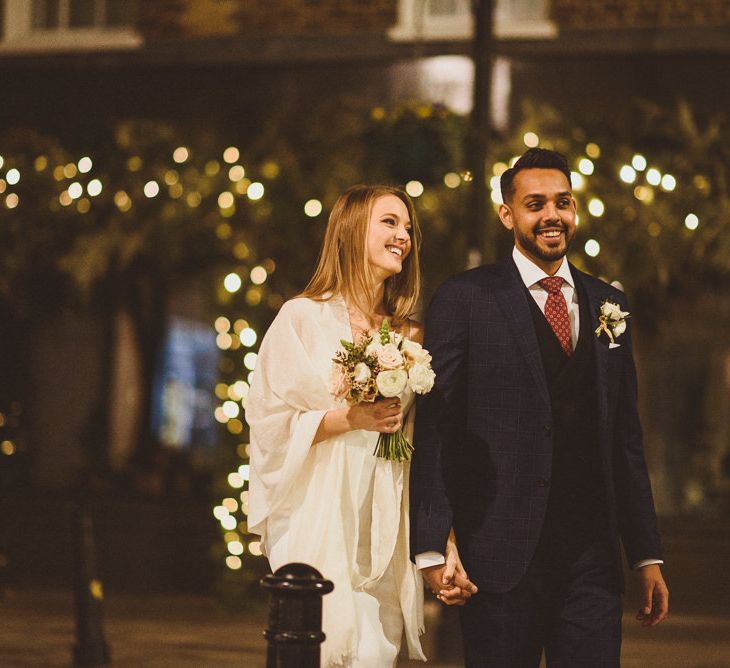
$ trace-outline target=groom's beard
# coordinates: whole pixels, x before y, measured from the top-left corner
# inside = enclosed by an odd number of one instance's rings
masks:
[[[562,222],[550,225],[537,225],[531,230],[529,234],[523,234],[516,226],[514,229],[515,235],[522,248],[535,257],[541,260],[550,262],[560,260],[566,255],[572,244],[575,234],[575,228],[571,232]],[[539,246],[538,232],[550,229],[563,231],[564,242],[552,249]]]

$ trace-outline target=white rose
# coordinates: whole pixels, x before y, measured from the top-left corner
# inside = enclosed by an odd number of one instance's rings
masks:
[[[625,332],[626,328],[626,320],[622,320],[616,324],[612,328],[612,332],[615,337],[617,337],[621,335]]]
[[[371,377],[371,373],[370,369],[366,363],[362,362],[355,365],[353,374],[354,381],[358,383],[364,383],[368,381]]]
[[[418,343],[409,339],[404,339],[404,340],[401,346],[401,352],[415,362],[422,364],[428,364],[431,360],[431,355]]]
[[[620,309],[614,304],[610,302],[606,301],[601,306],[601,312],[604,317],[611,319],[615,313],[617,313]]]
[[[435,374],[431,368],[425,364],[417,363],[410,369],[409,376],[409,384],[413,392],[420,394],[426,394],[432,389],[435,379]]]
[[[390,341],[396,345],[396,346],[400,344],[400,343],[403,339],[403,335],[400,333],[394,331],[390,331],[389,336],[390,334]]]
[[[366,355],[371,356],[377,356],[377,352],[382,346],[379,337],[374,337],[368,345],[365,350]]]
[[[380,348],[377,352],[377,358],[378,362],[382,368],[387,370],[396,369],[404,365],[403,356],[394,343],[388,343]]]
[[[399,396],[405,390],[408,379],[408,373],[404,370],[398,369],[396,370],[389,370],[380,372],[377,376],[376,381],[377,388],[382,396],[388,398]]]
[[[603,303],[601,310],[602,314],[610,321],[618,321],[624,318],[628,315],[628,312],[623,312],[618,304],[608,301]]]

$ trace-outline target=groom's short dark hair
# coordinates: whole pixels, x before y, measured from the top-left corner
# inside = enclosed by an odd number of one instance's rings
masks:
[[[533,168],[550,169],[556,169],[562,172],[566,177],[570,185],[571,181],[571,173],[566,159],[562,154],[552,150],[540,148],[530,148],[518,159],[514,165],[503,173],[500,178],[500,187],[503,201],[506,202],[512,199],[515,191],[514,182],[515,177],[520,171]]]

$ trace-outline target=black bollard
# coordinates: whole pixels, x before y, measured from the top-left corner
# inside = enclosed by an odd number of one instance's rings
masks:
[[[299,563],[290,563],[280,568],[273,574],[265,576],[261,581],[262,586],[271,592],[268,627],[264,634],[268,642],[267,659],[267,668],[320,668],[320,646],[325,638],[322,628],[322,597],[333,590],[334,585],[310,565]]]
[[[92,521],[83,499],[77,505],[74,515],[75,565],[74,579],[76,612],[76,644],[73,649],[75,666],[94,666],[105,665],[110,662],[110,652],[104,636],[102,611],[103,593],[102,583],[97,575]]]

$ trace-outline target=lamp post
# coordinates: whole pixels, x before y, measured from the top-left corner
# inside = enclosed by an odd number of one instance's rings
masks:
[[[496,229],[487,223],[488,214],[490,209],[485,162],[489,140],[493,133],[491,114],[491,105],[493,34],[493,0],[472,0],[472,13],[474,25],[474,36],[472,50],[474,65],[473,105],[471,120],[471,129],[467,155],[473,171],[473,225],[470,237],[469,266],[475,266],[483,262],[487,263],[495,260]]]

